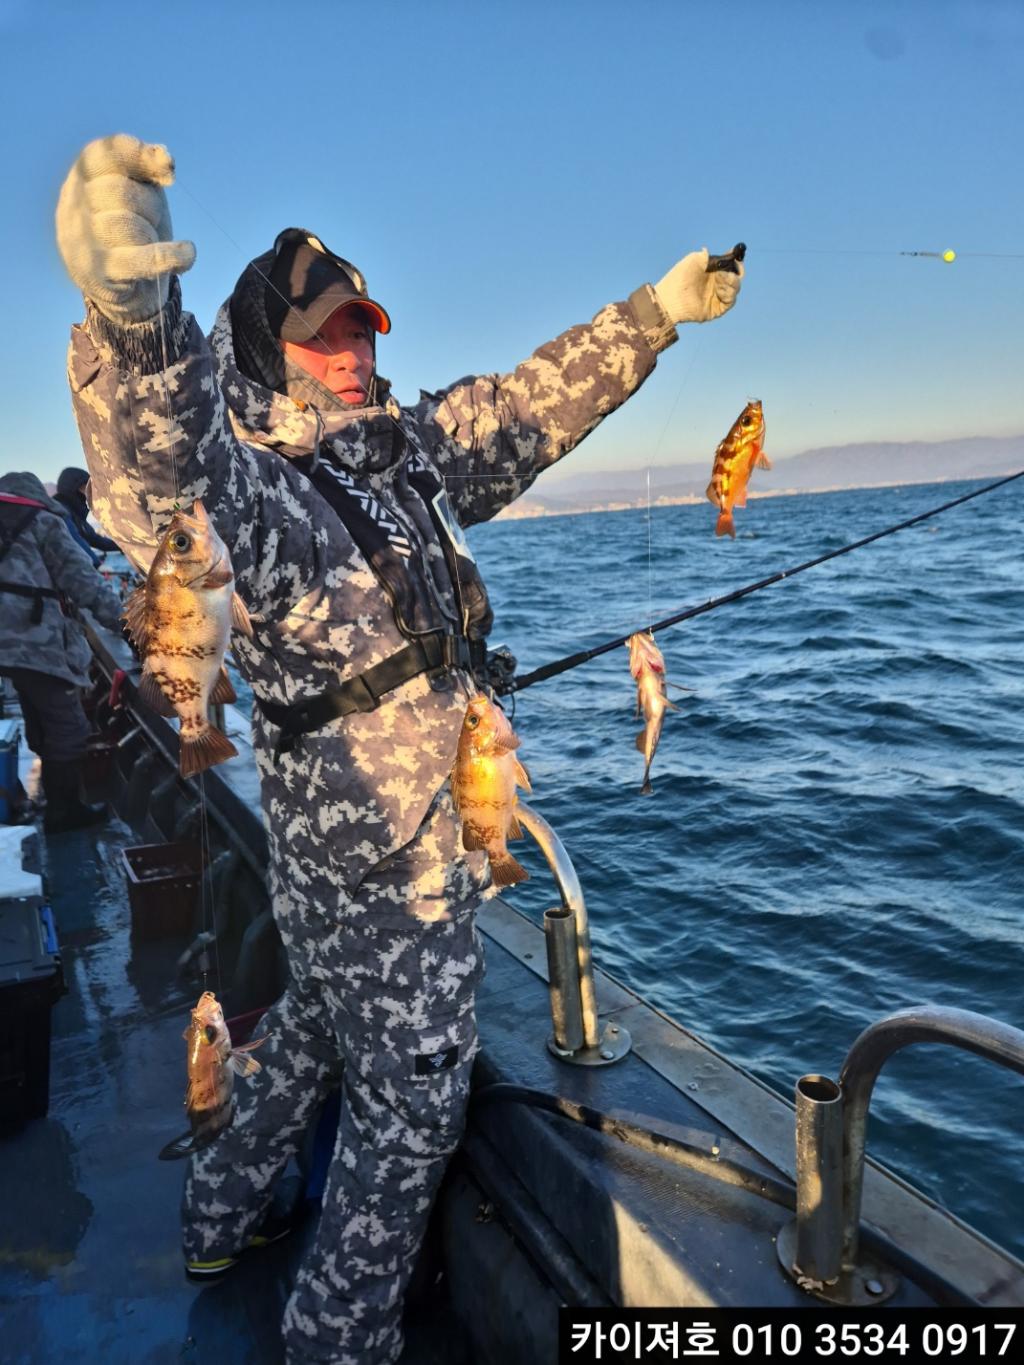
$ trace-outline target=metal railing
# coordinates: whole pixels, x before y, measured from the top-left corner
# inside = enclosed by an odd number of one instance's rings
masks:
[[[940,1043],[968,1050],[1024,1075],[1024,1031],[971,1011],[937,1007],[916,1007],[901,1010],[870,1025],[854,1042],[843,1065],[838,1083],[821,1076],[803,1076],[796,1085],[796,1142],[797,1218],[778,1235],[779,1257],[787,1271],[805,1287],[828,1301],[847,1304],[880,1303],[897,1288],[897,1278],[883,1267],[866,1261],[860,1249],[860,1221],[864,1174],[867,1120],[874,1085],[885,1062],[893,1053],[913,1043]]]
[[[564,845],[547,822],[521,800],[514,809],[521,824],[536,841],[547,862],[558,887],[561,904],[545,912],[544,920],[553,1031],[548,1043],[549,1050],[561,1060],[580,1065],[606,1065],[628,1055],[632,1043],[627,1030],[619,1023],[612,1021],[601,1031],[596,1002],[588,916],[579,879]]]

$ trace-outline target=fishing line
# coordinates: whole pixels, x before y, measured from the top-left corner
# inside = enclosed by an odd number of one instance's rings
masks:
[[[219,944],[219,934],[217,930],[215,896],[205,784],[205,770],[199,773],[200,801],[201,906],[201,929],[204,935],[207,931],[207,909],[209,909],[209,921],[212,931],[216,969],[217,993],[218,1000],[222,995],[222,977]],[[207,988],[208,968],[204,967],[202,974],[204,992]],[[204,961],[208,961],[204,944]]]
[[[951,257],[949,251],[885,250],[876,249],[776,248],[757,247],[758,254],[786,254],[802,256],[812,254],[833,256],[846,255],[855,256],[908,257],[929,258],[945,260],[980,259],[1024,259],[1024,253],[954,252]]]
[[[992,491],[1024,476],[1024,469],[906,520],[786,570],[781,571],[723,596],[684,610],[647,627],[651,634],[736,601],[780,581],[933,517],[956,506]],[[577,653],[543,666],[519,679],[511,679],[506,690],[516,692],[576,667],[625,644],[629,638],[627,634],[589,650]]]

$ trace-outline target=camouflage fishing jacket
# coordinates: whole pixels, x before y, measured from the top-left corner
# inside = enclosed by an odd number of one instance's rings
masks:
[[[29,517],[30,508],[16,503],[0,503],[0,551],[5,551],[0,558],[0,669],[30,669],[82,686],[87,684],[91,652],[81,627],[73,614],[76,608],[88,608],[107,628],[119,629],[120,599],[100,575],[86,552],[74,541],[65,521],[65,509],[48,495],[38,477],[28,472],[7,474],[0,478],[0,494],[41,503],[43,508]],[[24,593],[41,587],[48,593],[34,598]],[[66,609],[62,609],[57,593],[63,595]],[[3,589],[3,583],[24,592]]]
[[[636,391],[676,335],[648,285],[546,344],[510,374],[469,377],[414,404],[332,411],[255,383],[237,365],[230,302],[221,308],[208,341],[182,305],[176,280],[162,318],[121,329],[89,307],[84,325],[74,328],[68,366],[74,406],[91,478],[91,506],[100,523],[139,567],[146,568],[174,507],[200,497],[231,554],[238,589],[254,622],[253,640],[235,634],[232,647],[257,698],[290,705],[382,662],[405,644],[382,586],[338,516],[309,480],[314,461],[328,458],[405,529],[435,570],[443,554],[423,531],[422,502],[410,487],[410,467],[426,462],[442,477],[450,506],[462,527],[490,519]],[[388,693],[376,711],[343,717],[303,737],[274,763],[275,727],[255,711],[254,740],[272,849],[287,856],[289,882],[296,894],[322,887],[321,857],[330,857],[331,882],[351,894],[372,866],[411,840],[451,770],[472,680],[458,673],[440,691],[422,674]]]

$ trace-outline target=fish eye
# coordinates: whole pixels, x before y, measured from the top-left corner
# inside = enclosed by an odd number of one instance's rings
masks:
[[[752,425],[753,420],[751,416],[747,415],[742,420],[742,425],[746,427]]]
[[[474,713],[470,713],[466,719],[466,724],[471,728],[476,728],[479,723],[480,717]]]
[[[171,547],[176,551],[180,553],[185,553],[191,546],[191,539],[185,532],[179,531],[172,536],[171,541]]]

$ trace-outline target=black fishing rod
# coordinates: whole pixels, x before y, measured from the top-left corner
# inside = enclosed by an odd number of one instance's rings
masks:
[[[651,634],[741,599],[755,592],[823,563],[926,520],[965,502],[989,492],[1024,476],[1023,469],[1018,472],[857,541],[821,555],[797,566],[777,573],[718,598],[714,598],[650,625],[645,629]],[[599,646],[566,657],[543,666],[519,678],[508,678],[498,690],[503,695],[520,692],[525,688],[569,670],[627,643],[634,631]]]

